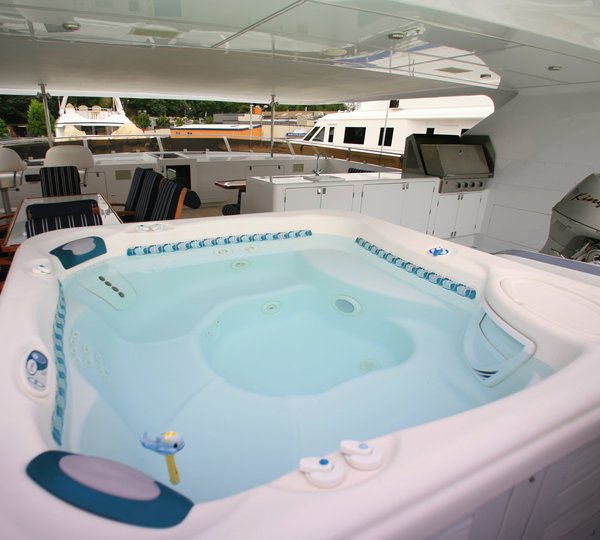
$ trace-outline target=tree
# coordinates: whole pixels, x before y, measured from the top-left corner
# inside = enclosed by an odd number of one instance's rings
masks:
[[[175,125],[178,127],[180,127],[184,125],[184,120],[182,118],[178,117],[175,121]]]
[[[0,137],[4,137],[8,136],[8,128],[6,123],[1,117],[0,120]]]
[[[170,121],[169,119],[165,114],[161,115],[157,118],[156,123],[157,128],[161,129],[165,129],[170,127]]]
[[[2,118],[10,125],[20,125],[27,123],[27,112],[30,101],[33,97],[29,96],[9,95],[0,95],[0,110],[2,113]],[[58,99],[53,97],[49,101],[50,112],[56,116],[58,109]]]
[[[150,125],[150,118],[149,114],[145,111],[140,111],[135,118],[135,124],[141,129],[147,129]]]
[[[44,115],[44,108],[42,103],[36,99],[32,99],[29,105],[27,114],[28,124],[28,130],[31,135],[36,136],[45,136],[47,133]],[[50,121],[51,123],[50,130],[54,132],[54,125],[55,121],[54,117],[50,114]]]

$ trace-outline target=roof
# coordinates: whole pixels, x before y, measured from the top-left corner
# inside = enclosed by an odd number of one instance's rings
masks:
[[[37,94],[41,82],[52,95],[118,95],[123,97],[233,100],[267,104],[273,95],[281,103],[312,104],[471,93],[492,95],[498,103],[525,89],[561,87],[571,83],[600,83],[600,58],[597,22],[600,10],[597,2],[516,2],[512,0],[488,0],[484,2],[452,2],[448,0],[325,0],[221,0],[154,2],[80,2],[76,4],[59,0],[0,1],[0,93]]]

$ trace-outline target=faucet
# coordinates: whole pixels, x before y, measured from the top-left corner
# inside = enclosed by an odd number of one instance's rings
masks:
[[[319,161],[320,157],[327,157],[326,154],[322,153],[317,153],[316,156],[316,168],[312,171],[316,176],[320,176],[321,172],[323,172],[319,167]]]

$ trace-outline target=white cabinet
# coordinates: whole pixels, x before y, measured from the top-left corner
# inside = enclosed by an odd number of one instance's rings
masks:
[[[320,209],[337,210],[352,210],[354,193],[354,186],[350,184],[346,185],[295,187],[285,189],[284,202],[284,211]]]
[[[400,222],[401,207],[406,183],[402,182],[390,183],[366,184],[363,186],[361,198],[360,213],[379,218],[389,222],[399,224]]]
[[[432,201],[435,189],[435,182],[431,181],[422,181],[420,182],[409,182],[405,191],[404,199],[402,207],[402,216],[400,224],[409,228],[425,233],[428,229],[430,218]]]
[[[451,238],[470,235],[480,232],[485,200],[487,193],[479,191],[475,192],[445,194],[439,195],[436,207],[435,218],[434,224],[432,228],[432,234],[441,238]]]
[[[421,232],[427,232],[432,201],[435,185],[433,181],[419,181],[417,182],[381,183],[373,184],[364,184],[362,192],[360,212],[389,222],[402,225]]]

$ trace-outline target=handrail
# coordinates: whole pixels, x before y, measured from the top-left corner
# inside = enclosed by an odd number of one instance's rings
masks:
[[[54,144],[81,144],[88,147],[94,155],[128,152],[166,152],[171,151],[206,152],[258,152],[268,154],[271,149],[271,140],[259,138],[209,137],[172,138],[167,134],[150,133],[141,135],[102,135],[79,137],[63,137],[55,139]],[[328,146],[285,139],[274,139],[274,153],[282,154],[314,156],[318,154],[340,159],[402,169],[402,155],[394,152],[377,152],[345,147]],[[13,149],[24,159],[43,159],[49,146],[46,138],[18,139],[2,141],[3,145]]]

